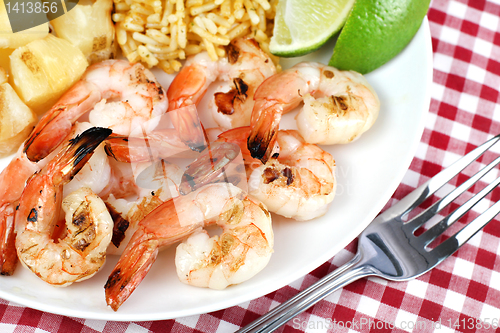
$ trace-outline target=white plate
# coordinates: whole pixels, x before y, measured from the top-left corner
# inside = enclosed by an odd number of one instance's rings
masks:
[[[430,89],[432,81],[432,49],[428,22],[426,18],[416,36],[403,52],[384,66],[366,76],[379,95],[381,102],[380,116],[374,126],[357,141],[347,145],[325,147],[337,161],[338,193],[329,211],[325,216],[309,222],[296,222],[275,217],[273,221],[275,237],[275,251],[268,266],[254,278],[244,283],[219,291],[190,287],[178,281],[174,266],[174,248],[163,251],[147,276],[128,300],[115,312],[106,306],[103,286],[117,259],[111,256],[101,271],[91,279],[65,288],[56,288],[46,284],[20,265],[12,277],[0,277],[0,297],[33,308],[48,312],[75,317],[109,320],[136,321],[167,319],[209,312],[229,307],[264,295],[284,286],[305,275],[329,259],[359,235],[362,231],[383,207],[399,184],[410,164],[421,136],[430,101]],[[298,59],[282,60],[284,68],[303,60],[313,60],[327,63],[333,46],[328,45],[314,54]],[[287,115],[289,123],[294,115]],[[169,81],[168,76],[159,79]]]

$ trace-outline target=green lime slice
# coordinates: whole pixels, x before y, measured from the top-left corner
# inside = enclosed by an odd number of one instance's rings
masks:
[[[270,51],[275,55],[285,57],[294,57],[303,55],[312,52],[322,46],[329,38],[340,30],[344,24],[355,1],[356,0],[280,0],[278,4],[273,35],[270,42]]]
[[[374,70],[389,61],[404,49],[417,32],[428,9],[430,0],[357,0],[336,42],[329,65],[342,70],[353,70],[365,74]]]

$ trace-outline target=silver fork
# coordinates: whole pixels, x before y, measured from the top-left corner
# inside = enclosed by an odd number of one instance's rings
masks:
[[[422,203],[500,140],[500,134],[478,147],[432,178],[374,219],[371,224],[359,235],[357,252],[353,259],[295,296],[237,332],[271,332],[310,307],[336,290],[358,279],[369,276],[376,276],[394,281],[403,281],[415,278],[429,271],[456,251],[496,216],[500,211],[500,201],[495,203],[480,215],[452,236],[431,249],[427,246],[439,236],[452,224],[465,214],[480,200],[500,184],[500,177],[485,187],[461,206],[424,232],[418,236],[413,233],[500,163],[500,156],[455,189],[410,220],[404,220],[412,210]]]

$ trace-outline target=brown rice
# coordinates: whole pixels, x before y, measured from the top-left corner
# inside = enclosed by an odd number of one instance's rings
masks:
[[[149,68],[157,66],[168,73],[176,73],[180,68],[182,59],[206,50],[213,61],[225,56],[225,46],[229,44],[231,40],[238,37],[250,35],[258,41],[262,49],[269,54],[269,44],[278,0],[118,0],[114,0],[115,6],[115,12],[112,17],[116,27],[117,41],[121,48],[125,57],[132,62],[141,62]],[[278,65],[278,57],[270,55],[274,62]]]

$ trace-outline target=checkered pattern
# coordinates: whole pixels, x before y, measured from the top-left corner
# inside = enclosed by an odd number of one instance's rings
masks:
[[[281,328],[281,332],[449,332],[500,332],[500,280],[500,219],[492,222],[454,255],[432,271],[415,280],[396,283],[374,278],[360,280],[331,295]],[[419,148],[409,170],[388,205],[392,205],[417,186],[491,136],[500,132],[500,0],[434,0],[428,13],[434,53],[434,80],[430,113]],[[233,332],[294,295],[352,258],[356,249],[355,240],[332,259],[301,279],[268,295],[240,305],[216,312],[172,320],[136,323],[124,322],[111,322],[77,319],[45,313],[0,300],[0,332],[167,332]],[[464,173],[469,174],[492,159],[493,154],[488,154]],[[489,196],[490,203],[500,199],[500,190]],[[479,213],[472,211],[465,217],[470,220]],[[455,184],[464,180],[466,176],[458,178]],[[478,192],[475,186],[470,192]]]

